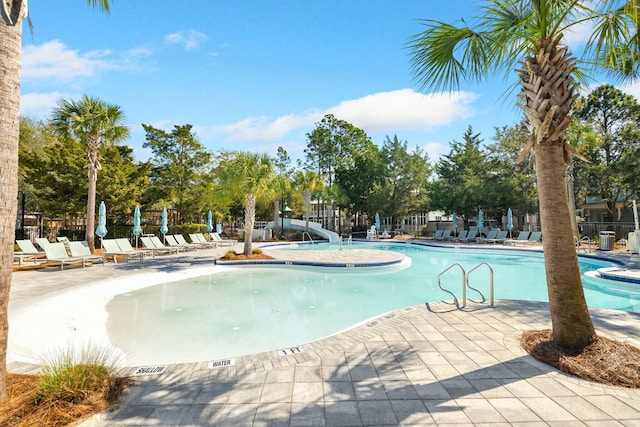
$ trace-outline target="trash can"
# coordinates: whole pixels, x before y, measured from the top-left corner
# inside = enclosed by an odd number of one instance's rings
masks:
[[[599,247],[600,250],[612,250],[614,245],[615,237],[615,232],[611,231],[601,231],[599,235],[600,242]]]

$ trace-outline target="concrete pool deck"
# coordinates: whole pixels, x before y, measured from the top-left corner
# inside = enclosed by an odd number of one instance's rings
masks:
[[[640,391],[599,385],[566,375],[528,356],[518,345],[518,336],[523,330],[550,328],[548,303],[501,300],[493,308],[471,302],[464,311],[446,303],[420,304],[389,313],[340,334],[279,353],[275,351],[225,360],[165,366],[134,377],[136,384],[127,393],[116,411],[102,414],[84,422],[82,426],[177,425],[283,426],[440,425],[543,426],[554,425],[625,426],[640,425]],[[14,273],[10,305],[26,306],[39,297],[108,277],[116,278],[145,271],[177,271],[207,264],[229,249],[205,250],[145,260],[80,268],[35,270]],[[594,309],[592,315],[599,334],[640,346],[640,314]],[[17,362],[8,364],[10,372],[34,372],[34,366]],[[373,255],[367,254],[366,260],[371,263]]]

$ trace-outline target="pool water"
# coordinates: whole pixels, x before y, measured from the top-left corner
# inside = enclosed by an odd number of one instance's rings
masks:
[[[196,278],[153,286],[114,296],[107,305],[107,332],[112,344],[139,361],[153,360],[157,363],[174,363],[221,359],[296,346],[334,334],[387,312],[412,305],[452,298],[438,288],[437,275],[453,263],[459,263],[468,271],[483,262],[489,262],[494,271],[495,299],[547,301],[543,254],[529,252],[420,247],[415,245],[368,244],[362,248],[392,250],[410,256],[411,266],[369,270],[350,270],[260,268],[236,269]],[[640,312],[640,294],[631,287],[616,283],[610,290],[608,282],[583,276],[586,297],[589,306]],[[442,284],[460,297],[463,274],[455,268],[442,276]],[[470,276],[470,284],[489,296],[489,269],[481,267]],[[612,265],[604,261],[581,259],[580,264],[583,273]],[[476,299],[477,295],[468,290],[468,298]],[[314,244],[314,251],[323,248]]]

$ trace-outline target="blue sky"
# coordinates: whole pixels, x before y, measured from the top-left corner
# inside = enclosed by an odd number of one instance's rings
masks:
[[[460,93],[423,93],[412,80],[407,43],[410,37],[423,29],[419,19],[426,18],[452,22],[475,13],[473,0],[413,0],[233,1],[193,0],[181,2],[142,0],[113,0],[111,15],[90,9],[83,0],[36,0],[29,2],[34,37],[24,25],[21,115],[44,120],[60,98],[76,99],[85,94],[120,106],[133,133],[126,144],[134,149],[137,160],[145,160],[151,154],[141,147],[144,142],[143,122],[169,131],[176,124],[193,124],[197,137],[210,150],[248,150],[273,154],[282,145],[294,159],[303,157],[307,134],[328,112],[365,130],[378,145],[393,135],[425,150],[432,159],[449,150],[449,141],[460,139],[469,125],[489,143],[496,127],[513,124],[520,119],[513,94],[505,98],[504,94],[515,81],[515,73],[506,80],[499,79],[480,85],[462,83]]]

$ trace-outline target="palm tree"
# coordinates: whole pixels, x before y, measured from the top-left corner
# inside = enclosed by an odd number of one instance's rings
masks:
[[[124,115],[120,107],[106,103],[97,98],[89,97],[85,95],[77,102],[62,99],[58,100],[58,107],[52,111],[52,123],[57,134],[63,138],[70,138],[87,144],[88,150],[88,162],[87,166],[89,183],[88,188],[86,226],[86,239],[91,250],[94,251],[95,207],[97,174],[101,167],[99,159],[99,151],[102,144],[116,143],[125,139],[129,136],[129,129],[123,125]]]
[[[6,356],[8,337],[8,308],[12,271],[12,256],[15,236],[14,231],[17,211],[19,122],[21,46],[22,42],[22,21],[27,15],[27,0],[3,0],[0,4],[0,72],[0,139],[0,186],[3,190],[0,195],[0,256],[2,260],[0,267],[0,405],[7,400],[6,379]],[[109,0],[88,0],[89,5],[97,6],[107,12],[109,11]]]
[[[258,154],[247,152],[239,152],[219,166],[219,191],[232,195],[244,194],[244,209],[245,213],[244,222],[244,255],[252,255],[252,236],[255,220],[256,203],[259,197],[269,195],[271,182],[274,176],[274,168],[270,157],[265,154]]]
[[[586,305],[572,232],[565,177],[565,164],[575,152],[566,142],[565,132],[571,120],[570,112],[577,95],[578,81],[583,81],[586,73],[602,70],[621,79],[631,79],[637,76],[640,64],[636,59],[640,52],[638,44],[638,6],[636,1],[602,0],[587,2],[580,0],[485,0],[479,16],[472,21],[463,21],[458,25],[429,20],[424,21],[427,30],[413,36],[409,43],[412,54],[412,72],[422,88],[458,89],[460,80],[479,82],[488,77],[515,70],[520,88],[519,105],[523,109],[530,137],[523,153],[535,152],[535,168],[538,187],[548,290],[554,342],[562,348],[580,350],[596,339],[596,334]],[[584,47],[582,62],[578,62],[567,48],[564,36],[573,26],[593,25],[592,35]]]
[[[310,170],[306,170],[302,171],[297,171],[294,178],[295,183],[298,188],[304,190],[305,194],[305,231],[309,232],[309,221],[310,209],[311,195],[324,187],[324,181],[318,173]]]

